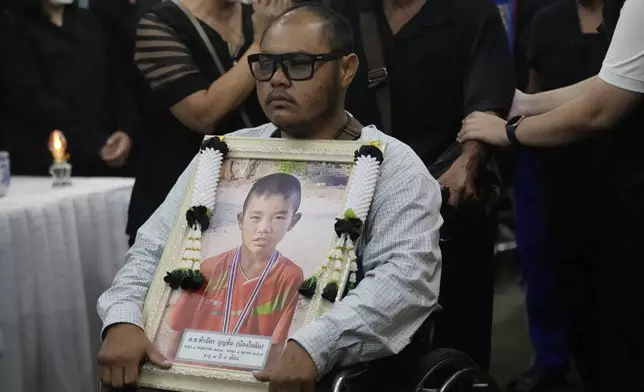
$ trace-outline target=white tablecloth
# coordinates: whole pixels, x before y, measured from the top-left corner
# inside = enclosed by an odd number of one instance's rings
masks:
[[[0,346],[0,391],[7,392],[95,392],[97,383],[96,355],[100,345],[100,321],[96,312],[96,299],[110,284],[124,260],[127,244],[125,233],[127,209],[133,183],[132,179],[110,178],[73,178],[72,187],[51,189],[51,178],[14,177],[8,195],[0,199],[0,321]]]

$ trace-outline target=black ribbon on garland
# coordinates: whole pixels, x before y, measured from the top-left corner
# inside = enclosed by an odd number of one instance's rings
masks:
[[[337,218],[334,227],[336,233],[339,239],[343,234],[347,234],[349,238],[354,242],[359,238],[362,232],[362,228],[363,226],[362,221],[358,218],[345,218],[343,219]]]
[[[203,142],[200,150],[202,151],[206,149],[211,148],[218,151],[222,154],[224,159],[226,158],[229,152],[229,148],[227,144],[224,140],[224,136],[215,136],[208,139]]]
[[[199,223],[202,232],[204,232],[209,228],[211,212],[204,206],[192,206],[186,213],[186,219],[189,227],[197,230],[197,223]]]
[[[374,145],[370,144],[368,145],[364,145],[359,148],[354,154],[354,160],[357,160],[361,156],[370,156],[374,158],[381,163],[383,162],[384,158],[382,151]]]
[[[190,268],[178,268],[167,273],[163,280],[173,289],[180,288],[187,291],[197,291],[201,289],[206,282],[205,278],[200,270],[194,270]],[[196,230],[200,228],[201,232],[205,232],[209,228],[211,212],[206,206],[200,205],[192,206],[186,213],[186,220],[189,227]],[[225,160],[229,152],[229,148],[225,141],[223,136],[214,136],[204,141],[201,146],[200,152],[211,148],[221,153]]]
[[[360,236],[362,231],[363,224],[361,220],[357,218],[352,210],[348,210],[345,214],[345,218],[341,219],[336,219],[335,228],[336,234],[339,238],[346,234],[354,243]],[[301,284],[299,290],[300,294],[307,298],[312,298],[316,291],[317,283],[317,276],[313,276]],[[323,298],[331,302],[335,302],[339,288],[339,283],[336,281],[330,281],[324,288],[321,295]],[[344,297],[352,287],[347,283],[343,297]]]
[[[334,228],[339,239],[345,233],[355,243],[362,233],[363,223],[360,219],[356,217],[354,211],[348,210],[343,219],[337,219]],[[368,145],[362,145],[354,154],[354,162],[361,156],[370,156],[376,159],[380,163],[384,161],[384,156],[381,150],[373,143]],[[303,296],[310,299],[315,295],[318,281],[315,275],[302,282],[299,288],[299,293]],[[335,302],[339,288],[337,281],[331,281],[324,287],[321,297],[331,302]],[[358,254],[357,258],[356,285],[361,280],[364,275],[364,270],[362,261],[362,257]],[[349,282],[345,286],[345,290],[342,297],[346,296],[355,286]]]
[[[187,291],[198,291],[202,287],[206,280],[200,270],[195,270],[188,268],[179,268],[169,272],[168,271],[163,280],[173,289],[178,289],[179,287]]]
[[[301,295],[306,298],[312,298],[315,294],[317,286],[317,277],[318,276],[314,275],[302,282],[298,290],[300,294]]]

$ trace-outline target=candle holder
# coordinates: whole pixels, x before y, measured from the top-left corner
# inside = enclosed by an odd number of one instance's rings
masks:
[[[54,162],[50,167],[49,172],[53,178],[52,186],[56,188],[57,187],[63,187],[71,185],[71,181],[72,165],[65,161],[60,162]]]

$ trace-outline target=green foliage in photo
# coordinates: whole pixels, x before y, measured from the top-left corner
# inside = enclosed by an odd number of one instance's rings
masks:
[[[280,161],[278,164],[278,172],[285,173],[293,175],[305,173],[307,168],[307,162],[301,161]]]

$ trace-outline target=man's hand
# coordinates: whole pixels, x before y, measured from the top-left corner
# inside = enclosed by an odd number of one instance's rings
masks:
[[[255,378],[260,381],[269,383],[269,392],[314,392],[318,375],[317,367],[310,356],[307,351],[296,342],[291,340],[287,344],[276,369],[269,369],[254,374]]]
[[[100,368],[101,381],[107,386],[114,388],[121,388],[125,385],[135,385],[139,376],[139,366],[146,359],[155,365],[163,369],[168,369],[172,366],[148,338],[143,330],[137,326],[132,324],[123,323],[110,326],[97,358]]]
[[[124,131],[116,131],[111,135],[103,146],[100,152],[100,155],[103,161],[109,166],[115,168],[123,167],[127,161],[132,145],[132,140]]]
[[[456,208],[467,199],[476,199],[476,193],[475,180],[478,173],[478,157],[471,154],[462,154],[438,180],[440,184],[449,189],[449,197],[448,204]]]
[[[471,113],[464,121],[461,130],[458,134],[457,139],[460,143],[465,143],[469,141],[476,140],[498,146],[506,146],[510,144],[505,128],[506,122],[505,120],[496,116],[479,112]]]

